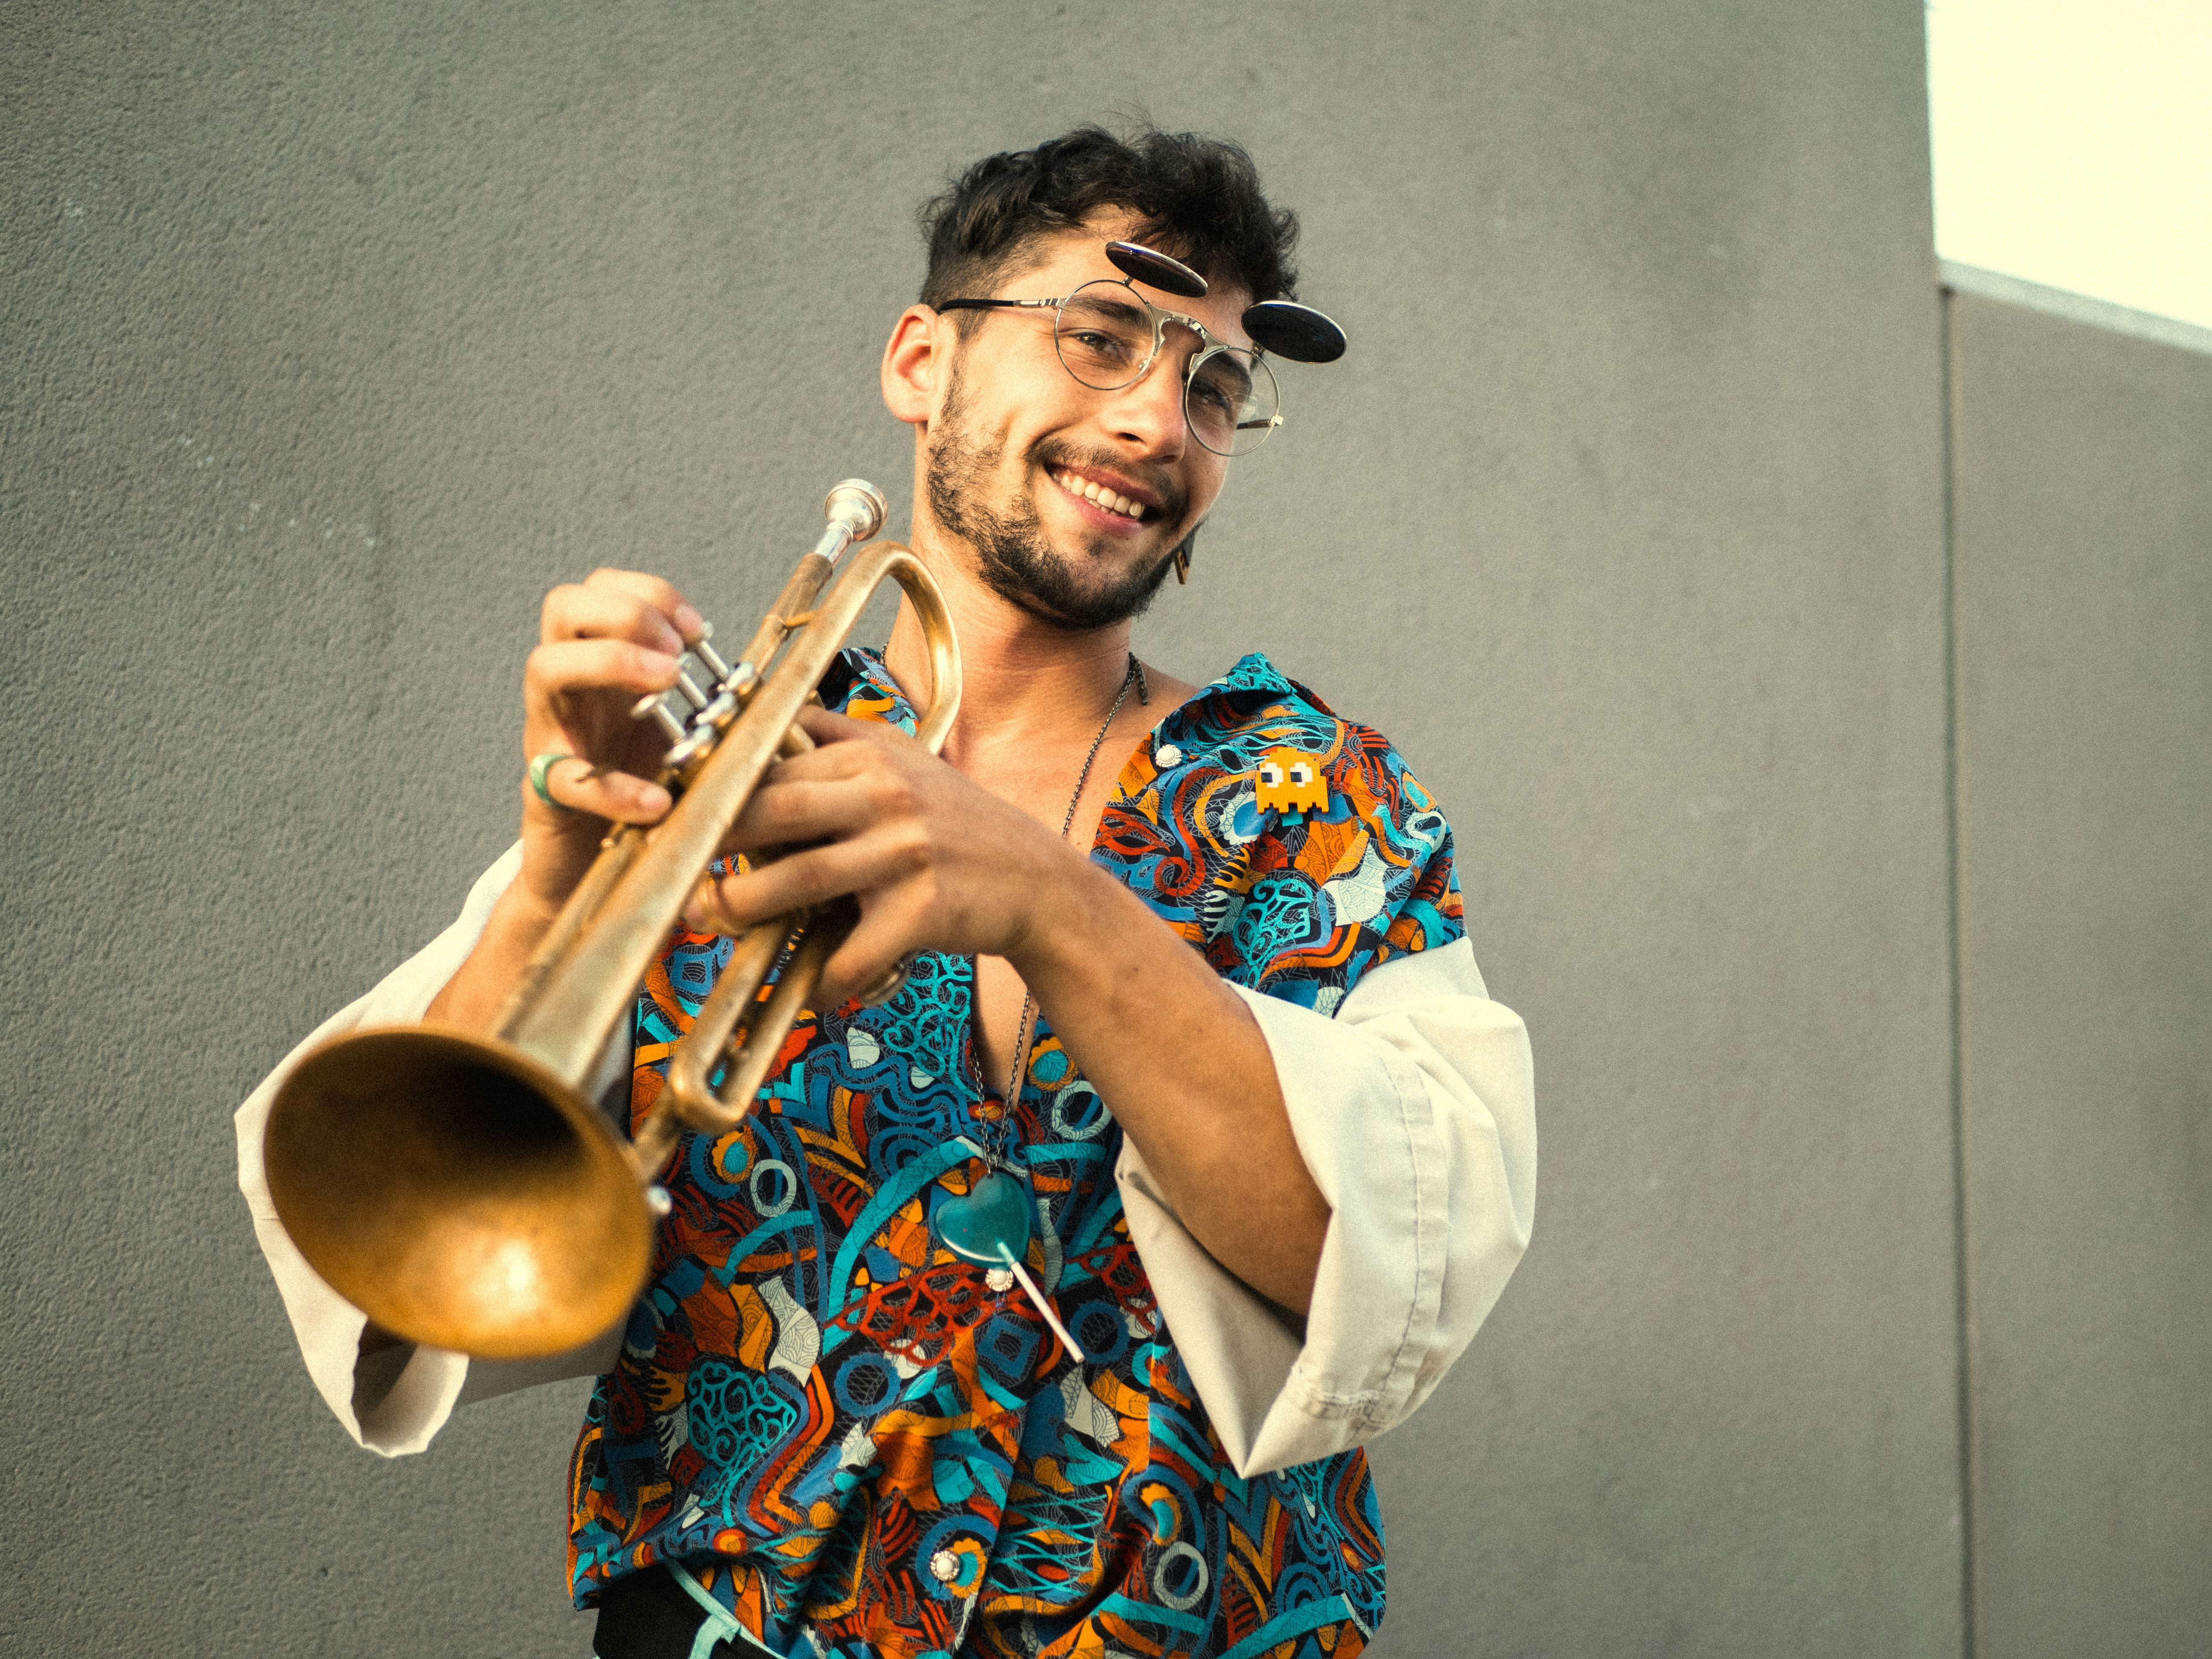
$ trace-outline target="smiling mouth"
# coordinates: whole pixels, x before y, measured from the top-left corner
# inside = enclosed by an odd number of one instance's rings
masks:
[[[1069,493],[1108,513],[1140,523],[1158,516],[1158,510],[1127,498],[1109,489],[1086,479],[1067,469],[1052,469],[1049,475],[1056,484]]]

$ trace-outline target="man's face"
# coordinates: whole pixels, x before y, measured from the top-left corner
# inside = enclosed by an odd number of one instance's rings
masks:
[[[939,402],[924,437],[928,507],[939,526],[973,550],[981,578],[998,593],[1031,614],[1071,629],[1105,627],[1141,611],[1164,578],[1176,548],[1203,518],[1220,489],[1228,464],[1190,434],[1183,410],[1183,375],[1202,344],[1188,328],[1168,323],[1157,361],[1135,385],[1109,392],[1083,386],[1064,368],[1054,351],[1051,311],[987,312],[965,340],[955,343]],[[1116,222],[1057,234],[1029,246],[1042,263],[1004,278],[990,298],[1063,297],[1087,281],[1119,276],[1103,246],[1127,229]],[[1196,317],[1223,343],[1249,345],[1237,322],[1249,296],[1222,285],[1198,301],[1165,296],[1138,287],[1147,299]]]

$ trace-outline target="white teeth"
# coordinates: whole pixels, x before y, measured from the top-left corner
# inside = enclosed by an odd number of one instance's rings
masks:
[[[1141,520],[1145,510],[1140,504],[1114,491],[1069,471],[1055,475],[1055,480],[1069,491],[1123,516]]]

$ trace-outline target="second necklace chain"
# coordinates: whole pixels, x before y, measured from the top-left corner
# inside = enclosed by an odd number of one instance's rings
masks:
[[[1085,755],[1059,831],[1061,840],[1066,841],[1098,752],[1133,686],[1139,690],[1140,702],[1149,703],[1141,665],[1132,652],[1119,689]],[[1026,987],[1014,1038],[1013,1060],[1003,1096],[1003,1109],[994,1161],[1006,1162],[1014,1127],[1020,1081],[1026,1065],[1033,998]]]

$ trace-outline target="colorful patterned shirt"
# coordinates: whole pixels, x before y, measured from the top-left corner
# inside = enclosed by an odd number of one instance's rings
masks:
[[[1014,1111],[1013,1152],[1037,1217],[1026,1263],[1088,1356],[1073,1361],[1017,1287],[1004,1291],[940,1245],[932,1218],[986,1171],[976,1153],[1007,1109],[980,1075],[972,1036],[971,963],[924,953],[896,998],[803,1017],[748,1123],[725,1137],[688,1136],[665,1183],[674,1202],[615,1369],[596,1388],[572,1465],[571,1583],[579,1607],[623,1573],[675,1563],[773,1650],[792,1656],[1355,1656],[1382,1617],[1384,1578],[1381,1521],[1364,1455],[1356,1450],[1246,1480],[1235,1474],[1162,1318],[1129,1235],[1115,1176],[1123,1132],[1049,1028],[1040,1023]],[[1121,771],[1091,854],[1234,982],[1328,1014],[1370,967],[1462,935],[1449,826],[1385,738],[1347,722],[1255,653],[1165,719]],[[729,940],[679,933],[641,991],[635,1035],[634,1121],[661,1088],[666,1055],[731,954]],[[823,686],[828,706],[913,729],[914,712],[873,655],[849,651]]]

